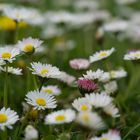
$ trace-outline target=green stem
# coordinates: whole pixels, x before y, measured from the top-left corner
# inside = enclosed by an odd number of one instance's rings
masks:
[[[4,107],[7,107],[7,96],[8,88],[7,90],[8,86],[8,64],[6,64],[6,67],[5,78],[4,91]]]
[[[17,43],[18,37],[18,30],[19,28],[17,20],[16,23],[15,34],[14,39],[14,43]]]

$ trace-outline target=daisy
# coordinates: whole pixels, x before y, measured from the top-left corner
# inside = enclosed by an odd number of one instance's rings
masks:
[[[39,62],[33,62],[32,64],[31,62],[31,67],[33,67],[29,69],[33,72],[31,73],[34,74],[40,76],[44,78],[57,78],[61,73],[58,68],[49,64],[43,64]]]
[[[90,103],[89,105],[89,100],[86,99],[88,98],[77,98],[79,99],[75,99],[72,104],[73,107],[78,111],[82,112],[91,111],[92,107]]]
[[[106,133],[102,134],[102,136],[98,137],[94,137],[90,139],[92,140],[121,140],[121,138],[119,132],[115,130],[110,130]]]
[[[49,85],[45,87],[44,85],[41,90],[41,91],[47,94],[52,95],[56,95],[56,96],[60,94],[61,92],[61,90],[57,87],[59,86],[53,85]]]
[[[49,109],[56,108],[57,104],[56,106],[56,101],[53,96],[51,96],[45,93],[37,91],[30,91],[32,92],[28,92],[26,96],[26,97],[25,101],[26,100],[28,104],[32,105],[34,108],[35,109],[40,110],[44,110],[48,108]]]
[[[66,110],[61,110],[53,112],[47,115],[45,119],[45,123],[48,124],[59,124],[68,123],[72,122],[75,118],[76,114],[75,116],[75,111],[74,111],[70,109],[64,109]]]
[[[86,59],[79,58],[81,59],[76,59],[70,60],[69,65],[70,63],[71,68],[78,70],[77,69],[79,70],[82,69],[87,69],[88,68],[90,64],[88,60]]]
[[[19,119],[19,117],[16,112],[12,110],[9,108],[6,109],[4,106],[0,111],[0,129],[4,130],[6,126],[7,127],[11,129],[12,129],[12,125],[16,123]]]
[[[22,75],[22,69],[10,67],[8,67],[8,71],[7,69],[8,73],[9,73],[17,75]],[[6,72],[6,67],[0,67],[0,70]]]
[[[21,40],[23,41],[18,41],[17,46],[22,52],[27,53],[31,53],[35,51],[35,49],[36,49],[41,45],[43,41],[36,39],[34,39],[30,37],[28,38]]]
[[[102,120],[98,114],[90,112],[81,112],[77,115],[77,119],[76,119],[78,123],[80,123],[82,125],[90,128],[100,130],[98,129],[103,129],[105,126],[104,122]]]
[[[92,63],[106,58],[110,56],[115,50],[115,48],[111,48],[110,50],[105,50],[97,52],[91,56],[89,58],[90,63]]]
[[[17,48],[9,47],[1,47],[0,50],[0,58],[1,62],[3,59],[3,61],[10,62],[11,63],[14,59],[15,61],[15,57],[18,55],[19,55],[20,52],[19,51]]]
[[[131,51],[124,55],[124,60],[139,60],[140,58],[140,50],[136,51]]]
[[[99,107],[104,107],[108,105],[112,102],[112,98],[108,95],[104,93],[99,93],[101,94],[97,93],[90,93],[92,94],[87,94],[84,96],[88,99],[86,100],[89,100],[90,104],[93,105],[93,106],[98,108]]]

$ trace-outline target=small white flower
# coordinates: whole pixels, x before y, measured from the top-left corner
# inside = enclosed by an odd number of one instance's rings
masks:
[[[110,56],[115,50],[115,48],[111,48],[110,50],[104,50],[97,52],[91,56],[89,58],[90,63],[92,63],[106,58]]]
[[[19,56],[20,51],[19,53],[19,49],[11,47],[1,47],[0,50],[0,60],[2,61],[6,61],[11,63],[14,59],[15,61],[15,58],[18,54]]]
[[[85,95],[87,99],[88,101],[89,99],[90,104],[97,108],[100,107],[104,107],[108,105],[112,102],[112,98],[108,95],[104,93],[99,93],[101,94],[97,93],[90,93],[92,94],[87,94]]]
[[[53,85],[49,85],[45,87],[44,85],[41,90],[41,91],[47,94],[52,95],[56,95],[56,96],[60,94],[61,92],[61,90],[57,87],[59,86]]]
[[[42,110],[56,108],[57,104],[56,106],[56,101],[54,97],[42,92],[36,91],[30,91],[32,92],[28,92],[26,96],[26,97],[25,101],[26,100],[28,104],[32,105],[34,108],[35,109],[41,110],[42,108]]]
[[[28,125],[25,129],[25,140],[27,140],[38,139],[38,132],[32,125]]]
[[[78,111],[82,112],[91,111],[92,107],[90,103],[89,105],[89,100],[86,99],[88,98],[77,98],[79,99],[75,99],[72,104],[73,107]]]
[[[114,106],[116,105],[113,105],[112,103],[108,105],[103,108],[103,111],[107,114],[115,118],[120,116],[119,111],[117,107]]]
[[[48,124],[59,124],[68,123],[72,122],[75,118],[75,111],[74,111],[70,109],[64,109],[66,110],[61,110],[53,112],[47,115],[45,119],[45,123]]]
[[[121,138],[119,132],[115,130],[110,130],[106,133],[102,134],[102,136],[98,137],[94,137],[89,140],[121,140]]]
[[[38,48],[39,46],[40,48],[40,44],[41,45],[43,41],[36,39],[34,39],[30,37],[28,38],[21,40],[23,41],[18,41],[17,46],[22,52],[26,53],[30,53],[34,52],[34,50]]]
[[[6,126],[7,127],[11,129],[12,129],[12,125],[16,123],[19,119],[19,117],[16,112],[12,110],[9,108],[6,109],[4,106],[0,111],[0,129],[4,130]]]
[[[140,58],[140,50],[136,51],[131,51],[124,55],[124,60],[139,60]]]
[[[17,75],[22,75],[22,69],[10,67],[8,67],[8,73],[14,74]],[[6,72],[6,67],[0,67],[0,70]]]
[[[111,81],[109,82],[104,85],[105,91],[106,93],[110,94],[115,92],[118,88],[117,82],[115,81]]]
[[[40,76],[44,78],[57,78],[61,73],[58,68],[49,64],[43,64],[39,62],[35,62],[31,63],[31,68],[32,66],[31,71],[32,69],[32,74],[34,74]]]
[[[77,115],[77,119],[76,119],[78,123],[79,123],[84,126],[88,127],[92,129],[98,129],[96,130],[102,129],[106,126],[105,125],[104,123],[98,114],[90,112],[81,112]]]

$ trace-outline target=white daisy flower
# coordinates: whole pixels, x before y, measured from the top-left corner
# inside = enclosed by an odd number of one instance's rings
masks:
[[[121,68],[117,70],[114,70],[110,71],[110,77],[113,79],[117,79],[122,78],[127,76],[127,72],[123,69]]]
[[[110,50],[104,50],[97,52],[91,56],[89,58],[90,63],[92,63],[106,58],[110,56],[115,50],[115,48],[111,48]]]
[[[10,67],[8,67],[8,73],[14,74],[17,75],[22,75],[22,69]],[[6,67],[0,67],[0,70],[4,72],[6,72]]]
[[[94,137],[89,140],[121,140],[121,138],[119,132],[115,130],[110,130],[106,133],[102,134],[102,136],[98,137]]]
[[[56,106],[56,101],[54,97],[42,92],[36,91],[31,91],[27,93],[26,97],[25,101],[26,100],[28,104],[32,105],[34,108],[35,109],[42,110],[56,108],[57,104]]]
[[[46,86],[43,86],[41,90],[43,92],[50,95],[56,95],[56,96],[60,94],[61,92],[61,91],[58,87],[57,85],[50,85]]]
[[[11,63],[14,59],[15,61],[15,57],[18,55],[19,55],[20,52],[19,51],[17,48],[7,47],[1,47],[0,50],[0,60],[2,61],[6,61]]]
[[[104,107],[108,105],[112,102],[112,98],[108,95],[103,92],[103,93],[98,94],[100,93],[95,93],[87,94],[84,96],[88,99],[86,100],[89,100],[90,104],[97,108],[100,107]]]
[[[140,58],[140,50],[136,51],[131,51],[124,55],[124,60],[139,60]]]
[[[49,64],[43,64],[39,62],[33,62],[32,64],[31,62],[31,67],[33,67],[29,69],[32,70],[32,74],[34,74],[40,76],[44,78],[57,78],[61,73],[58,68]]]
[[[76,114],[75,116],[75,111],[74,111],[70,109],[64,109],[66,110],[61,110],[53,112],[47,115],[45,119],[45,123],[48,124],[59,124],[68,123],[72,122],[75,118]]]
[[[103,129],[105,126],[104,122],[102,120],[98,114],[90,112],[81,112],[77,115],[77,119],[76,119],[78,123],[80,123],[82,125],[90,128],[100,130],[98,129]]]
[[[115,108],[115,104],[114,106],[112,103],[108,105],[103,108],[103,111],[107,114],[115,118],[120,116],[119,111],[119,110],[116,106]]]
[[[40,44],[41,45],[43,41],[36,39],[34,39],[30,37],[28,38],[21,40],[23,41],[18,41],[17,46],[22,52],[26,53],[30,53],[34,52],[34,50],[38,48],[39,46],[40,48]]]
[[[77,98],[79,99],[75,99],[72,104],[73,107],[78,111],[83,112],[87,111],[91,111],[92,107],[90,103],[89,105],[89,100],[86,99],[88,98]]]
[[[0,111],[0,129],[4,130],[6,126],[7,127],[11,129],[12,129],[12,125],[16,123],[19,119],[19,117],[16,112],[12,110],[9,108],[6,109],[4,106]]]
[[[118,86],[116,81],[111,81],[107,83],[104,85],[105,92],[109,94],[114,93],[118,88]]]

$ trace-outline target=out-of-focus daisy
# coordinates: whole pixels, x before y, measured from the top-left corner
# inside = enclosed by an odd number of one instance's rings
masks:
[[[17,46],[22,52],[27,53],[33,53],[35,50],[36,49],[39,47],[41,46],[39,45],[41,45],[43,41],[36,39],[34,39],[30,37],[29,38],[23,39],[23,40],[18,42],[17,45]]]
[[[32,92],[28,92],[27,96],[26,94],[26,99],[24,100],[26,100],[28,104],[32,105],[34,108],[35,109],[41,110],[42,108],[42,110],[56,108],[57,104],[56,106],[56,101],[54,97],[42,92],[36,91],[30,91]]]
[[[53,112],[47,115],[45,119],[45,123],[48,124],[59,124],[68,123],[72,122],[75,118],[75,111],[74,111],[70,109],[64,109],[66,110],[61,110]]]
[[[114,93],[118,88],[117,82],[115,81],[111,81],[109,82],[104,85],[105,91],[106,93],[111,94],[109,93]]]
[[[57,78],[61,73],[57,67],[53,66],[50,64],[43,64],[39,62],[33,62],[32,64],[31,62],[31,67],[33,68],[29,68],[32,70],[32,74],[34,74],[40,76],[44,78]]]
[[[89,128],[100,130],[98,129],[103,129],[105,126],[104,122],[102,120],[98,114],[90,112],[81,112],[77,115],[77,119],[76,117],[77,122],[86,127],[90,127]]]
[[[111,48],[110,50],[104,50],[97,52],[91,56],[89,58],[90,63],[92,63],[106,58],[110,56],[115,50],[115,48]]]
[[[124,55],[124,60],[139,60],[140,58],[140,50],[136,51],[131,51]]]
[[[17,75],[22,75],[22,69],[10,67],[8,67],[8,71],[7,69],[8,73],[9,73]],[[6,72],[6,67],[0,67],[0,70]]]
[[[86,100],[89,100],[89,103],[95,107],[98,107],[96,108],[100,107],[104,107],[108,105],[112,102],[112,98],[108,95],[104,93],[99,93],[101,94],[97,93],[90,93],[92,94],[87,94],[84,96],[88,99]]]
[[[6,126],[7,127],[11,129],[12,129],[12,125],[16,123],[19,119],[19,117],[16,112],[12,110],[9,108],[6,109],[4,106],[0,111],[0,129],[4,130]]]
[[[116,0],[117,3],[121,5],[125,5],[132,4],[138,1],[139,0]]]
[[[110,130],[106,133],[102,134],[102,136],[98,137],[94,137],[89,140],[121,140],[121,138],[119,132],[115,130]]]
[[[32,125],[28,125],[25,129],[25,140],[27,140],[38,139],[38,132]]]
[[[71,68],[76,69],[80,69],[78,70],[83,69],[87,69],[88,68],[90,64],[88,60],[86,59],[85,59],[79,58],[81,59],[76,59],[70,60],[69,65],[70,63]]]
[[[114,106],[116,105],[113,105],[112,103],[108,105],[103,108],[103,111],[107,114],[115,118],[120,116],[119,111],[117,107]]]
[[[56,95],[56,96],[60,94],[61,92],[61,90],[57,87],[59,86],[53,85],[49,85],[47,86],[43,86],[41,90],[43,92],[50,95]]]
[[[87,111],[91,111],[92,107],[90,103],[89,105],[89,100],[86,99],[88,98],[77,98],[79,99],[75,99],[72,104],[73,107],[78,111],[83,112]]]
[[[19,49],[11,47],[1,47],[0,50],[0,60],[3,60],[7,62],[11,62],[10,63],[14,60],[15,60],[15,58],[18,54],[19,56],[20,51],[19,53]]]
[[[110,71],[110,77],[113,79],[117,79],[122,78],[127,76],[127,72],[123,69],[121,68],[117,70],[114,70]]]

